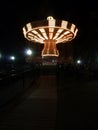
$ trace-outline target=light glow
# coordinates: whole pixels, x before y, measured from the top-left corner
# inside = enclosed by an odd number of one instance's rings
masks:
[[[77,64],[81,64],[83,62],[81,60],[77,60]]]
[[[30,49],[26,49],[26,52],[25,50],[26,55],[31,56],[32,54],[32,50]]]
[[[15,56],[10,56],[10,60],[14,60],[13,61],[15,60]]]

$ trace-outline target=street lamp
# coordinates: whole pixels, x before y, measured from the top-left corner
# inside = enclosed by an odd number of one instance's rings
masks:
[[[32,56],[32,50],[31,49],[27,49],[26,52],[26,54],[30,56],[31,54]]]
[[[81,60],[77,60],[77,64],[81,64],[83,62]]]
[[[10,60],[14,61],[15,60],[15,56],[10,56]]]

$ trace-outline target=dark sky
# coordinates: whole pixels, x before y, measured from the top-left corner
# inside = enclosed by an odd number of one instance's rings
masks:
[[[98,48],[98,13],[97,0],[84,0],[86,1],[80,0],[34,0],[36,1],[32,0],[23,1],[13,0],[14,1],[7,0],[3,0],[3,2],[0,2],[0,51],[4,50],[3,51],[4,53],[8,53],[20,51],[27,45],[27,42],[23,35],[22,31],[22,27],[29,22],[38,20],[42,20],[47,18],[47,16],[51,15],[56,19],[63,19],[73,23],[76,24],[79,30],[77,36],[73,41],[73,45],[75,50],[78,55],[85,54],[83,55],[91,54],[94,52],[97,56]]]

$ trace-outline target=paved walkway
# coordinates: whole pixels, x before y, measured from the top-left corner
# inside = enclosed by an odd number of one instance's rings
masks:
[[[86,130],[90,129],[94,130],[98,130],[98,118],[97,120],[98,114],[98,80],[94,80],[90,81],[82,79],[74,79],[66,76],[61,74],[61,76],[57,77],[55,76],[57,75],[42,75],[35,84],[35,87],[34,85],[24,94],[23,98],[20,101],[16,101],[19,103],[14,103],[15,105],[10,109],[8,114],[5,114],[4,118],[0,121],[0,130],[19,130],[17,129],[26,130]]]
[[[33,90],[33,85],[32,88],[28,91],[30,91],[28,95],[25,100],[24,100],[19,104],[14,107],[9,112],[0,122],[0,130],[19,130],[17,129],[26,130],[54,130],[56,125],[56,115],[57,99],[56,82],[56,76],[47,76],[45,75],[40,77],[35,85],[36,85],[37,89]]]

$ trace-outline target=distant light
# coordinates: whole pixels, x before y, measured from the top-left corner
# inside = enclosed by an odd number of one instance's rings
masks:
[[[81,60],[77,60],[77,64],[81,64],[83,62]]]
[[[32,51],[33,50],[29,49],[27,50],[26,51],[27,56],[28,55],[32,55]]]
[[[15,56],[10,56],[10,60],[15,60]]]

